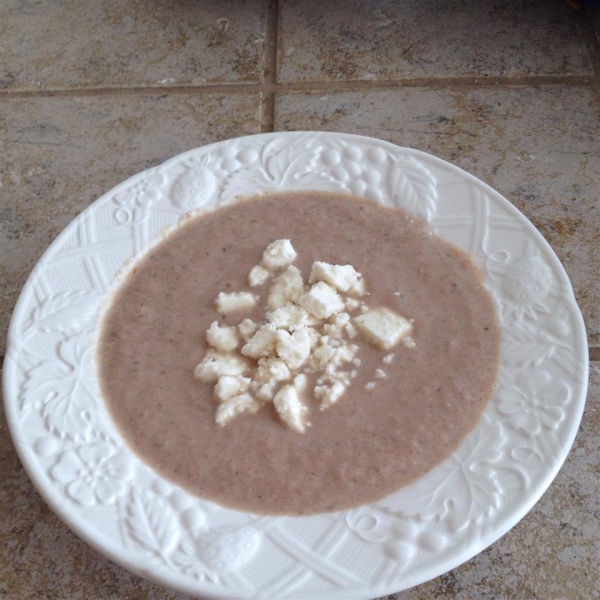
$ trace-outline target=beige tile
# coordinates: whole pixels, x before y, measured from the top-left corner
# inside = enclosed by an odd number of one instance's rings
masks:
[[[161,2],[105,0],[81,0],[22,2],[18,0],[8,0],[0,3],[0,88],[19,89],[168,85],[232,82],[258,82],[261,77],[264,40],[264,2],[260,0],[225,2],[218,0]]]
[[[591,69],[585,46],[580,34],[577,14],[562,0],[512,2],[505,0],[478,2],[467,0],[413,0],[406,2],[391,0],[364,1],[360,0],[287,0],[280,9],[280,81],[318,81],[394,79],[428,77],[450,77],[470,75],[510,76],[568,74],[590,74]]]
[[[441,90],[409,89],[310,94],[296,93],[282,96],[277,103],[276,127],[285,130],[322,130],[343,131],[376,137],[429,152],[449,161],[481,178],[509,199],[535,224],[557,253],[569,275],[585,319],[590,342],[600,344],[600,245],[597,238],[600,225],[599,196],[600,184],[600,90],[575,87],[548,87],[538,88],[522,87]]]
[[[597,598],[600,569],[596,558],[600,552],[600,529],[597,518],[600,504],[597,475],[600,459],[600,363],[593,363],[591,368],[590,391],[582,425],[572,450],[557,478],[538,504],[516,527],[489,548],[462,566],[431,582],[388,598],[399,600],[443,600],[501,598]],[[7,430],[4,415],[0,413],[0,596],[9,600],[38,600],[43,589],[45,598],[95,598],[99,600],[136,600],[140,598],[183,600],[188,597],[168,592],[133,575],[100,556],[70,532],[45,504],[33,487],[20,464]]]
[[[30,271],[46,247],[73,218],[99,196],[130,176],[186,150],[222,139],[259,132],[259,95],[215,96],[155,95],[109,97],[13,99],[0,101],[0,251],[0,354],[4,351],[7,325],[16,299]]]

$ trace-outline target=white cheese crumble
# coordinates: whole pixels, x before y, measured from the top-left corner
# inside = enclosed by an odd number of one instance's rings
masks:
[[[339,291],[346,293],[351,290],[355,290],[358,283],[361,278],[361,274],[356,271],[352,265],[334,265],[324,262],[317,261],[313,263],[309,279],[310,284],[320,281],[327,283],[334,287]]]
[[[270,271],[261,265],[257,265],[249,272],[249,283],[251,287],[259,286],[265,283],[271,275]]]
[[[346,301],[346,309],[349,311],[353,311],[357,309],[361,306],[361,302],[355,298],[348,298]]]
[[[297,267],[291,265],[277,277],[271,287],[268,300],[269,307],[274,310],[278,308],[283,307],[290,302],[295,303],[304,292],[304,284],[301,273]]]
[[[284,381],[288,380],[291,376],[289,367],[283,360],[275,358],[261,358],[258,362],[258,366],[255,377],[257,381],[266,383]]]
[[[238,329],[244,341],[248,341],[254,334],[258,330],[258,325],[250,319],[245,319],[238,325]]]
[[[244,393],[223,402],[218,407],[216,417],[216,422],[221,426],[225,425],[230,420],[234,417],[246,411],[255,412],[258,410],[259,406],[250,394]]]
[[[298,299],[298,303],[309,312],[319,319],[325,319],[343,310],[345,305],[338,293],[333,287],[324,282],[318,282],[312,286],[310,290]]]
[[[274,395],[275,383],[272,379],[270,382],[259,386],[256,395],[258,399],[262,402],[268,402],[272,400]]]
[[[320,410],[324,410],[339,400],[339,399],[344,393],[346,389],[346,385],[339,381],[335,381],[329,386],[319,386],[315,387],[315,397],[321,401]]]
[[[290,369],[296,370],[303,366],[310,354],[310,338],[306,329],[300,329],[295,331],[291,334],[285,331],[280,331],[280,338],[277,344],[276,351],[278,356],[287,364]]]
[[[342,398],[358,372],[362,360],[357,357],[359,346],[350,341],[357,336],[357,330],[372,344],[386,351],[401,341],[407,347],[414,347],[412,322],[385,307],[372,309],[357,296],[367,296],[364,277],[350,265],[335,265],[320,261],[313,262],[307,285],[298,268],[291,264],[298,257],[289,239],[281,239],[269,244],[262,256],[262,261],[251,270],[248,277],[250,287],[261,286],[274,276],[266,294],[268,309],[261,323],[245,318],[235,326],[222,326],[215,320],[205,334],[209,347],[202,362],[196,368],[194,375],[204,382],[214,384],[214,394],[217,404],[216,421],[221,427],[243,412],[255,413],[262,405],[271,402],[281,421],[292,431],[303,433],[309,425],[306,399],[311,393],[318,402],[320,411],[328,409]],[[220,293],[216,301],[217,310],[222,314],[254,309],[259,298],[248,292]],[[387,374],[381,369],[375,369],[375,378],[384,378]],[[382,359],[382,363],[390,363],[395,354],[389,353]],[[375,381],[370,381],[364,388],[369,391],[375,387]],[[310,381],[317,381],[312,391]],[[356,316],[349,315],[354,311],[361,313]]]
[[[225,293],[221,292],[215,301],[217,310],[219,313],[226,314],[233,312],[252,309],[256,303],[256,299],[254,295],[248,292],[241,292]]]
[[[223,402],[228,400],[247,391],[251,382],[250,378],[239,376],[221,376],[214,388],[214,393],[219,402]]]
[[[213,382],[223,376],[236,376],[243,375],[248,372],[249,368],[248,364],[243,358],[233,354],[223,354],[209,350],[205,358],[195,369],[195,376],[206,382]]]
[[[292,303],[289,303],[266,314],[267,320],[276,327],[293,331],[304,328],[308,321],[308,314],[306,310]]]
[[[413,327],[411,322],[389,309],[385,308],[378,308],[369,310],[353,319],[358,328],[371,343],[383,349],[389,349],[398,344],[401,339],[405,337],[409,337]]]
[[[242,347],[241,351],[243,355],[256,359],[267,357],[272,354],[281,336],[281,332],[272,324],[266,324],[261,326],[247,343]]]
[[[287,385],[280,389],[274,397],[273,403],[280,417],[290,429],[299,433],[304,433],[306,427],[305,418],[308,409],[301,401],[296,387],[292,385]]]
[[[297,375],[294,379],[293,384],[297,391],[300,393],[304,392],[308,384],[308,379],[306,375],[302,373],[302,374]]]
[[[262,261],[263,265],[268,269],[273,270],[287,266],[294,262],[297,255],[289,239],[281,239],[273,242],[266,248],[263,254]]]
[[[210,345],[216,349],[225,352],[230,352],[236,349],[238,345],[237,329],[233,327],[220,327],[217,321],[214,321],[206,333],[207,340]]]

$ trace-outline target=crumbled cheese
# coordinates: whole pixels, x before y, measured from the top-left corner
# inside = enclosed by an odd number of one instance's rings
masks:
[[[261,358],[258,362],[259,366],[256,372],[256,380],[264,382],[274,382],[285,381],[290,378],[290,371],[286,363],[282,360],[275,358]]]
[[[356,337],[357,333],[355,327],[351,324],[353,323],[348,323],[345,328],[345,332],[347,333],[348,337],[352,339]]]
[[[209,344],[216,349],[223,352],[230,352],[236,349],[238,345],[238,338],[236,328],[232,327],[220,327],[217,321],[214,321],[206,333],[206,337]]]
[[[260,324],[246,317],[236,326],[222,326],[215,320],[205,334],[210,348],[202,362],[196,367],[195,376],[214,385],[214,396],[218,404],[216,420],[221,426],[243,411],[255,412],[264,403],[272,401],[281,420],[293,431],[302,433],[310,424],[306,418],[308,410],[302,399],[308,388],[308,374],[314,374],[317,381],[313,393],[323,411],[338,402],[357,374],[361,361],[357,356],[359,347],[349,341],[357,335],[357,328],[373,344],[386,349],[401,341],[406,347],[413,347],[412,323],[387,308],[370,309],[365,302],[349,296],[367,296],[363,277],[350,265],[334,265],[318,261],[313,264],[309,280],[310,286],[306,285],[298,268],[291,264],[297,256],[289,240],[278,240],[267,247],[261,263],[252,269],[249,275],[249,285],[253,287],[265,284],[276,269],[282,269],[274,278],[267,292],[269,310]],[[252,308],[259,298],[247,292],[220,293],[215,303],[219,311],[225,313]],[[381,369],[375,369],[375,378],[383,378],[387,374]],[[375,387],[375,381],[370,381],[364,388],[369,391]],[[394,355],[388,353],[382,361],[389,364]],[[351,317],[349,311],[360,311],[359,316]]]
[[[342,312],[337,314],[330,318],[329,323],[325,324],[323,328],[326,334],[332,337],[337,338],[342,336],[344,332],[344,328],[349,324],[350,320],[350,316],[347,312]]]
[[[307,408],[300,400],[297,389],[291,385],[287,385],[280,389],[275,396],[273,400],[274,405],[280,417],[287,426],[292,430],[300,433],[304,433],[306,425],[305,418],[307,412]]]
[[[252,268],[249,274],[249,283],[251,287],[259,286],[265,283],[271,275],[270,271],[261,265],[257,265]]]
[[[245,393],[234,397],[221,403],[217,409],[216,422],[221,426],[225,425],[229,420],[245,411],[254,412],[259,408],[259,406],[250,394]]]
[[[358,300],[354,298],[348,298],[345,303],[347,311],[353,311],[359,308],[361,304],[362,303]]]
[[[359,279],[348,289],[348,293],[352,295],[358,296],[362,296],[366,294],[366,288],[364,279]]]
[[[249,369],[248,363],[239,356],[232,354],[223,354],[213,351],[209,351],[204,359],[196,368],[194,374],[198,378],[205,382],[212,382],[217,380],[223,376],[237,376],[245,374]]]
[[[223,376],[219,378],[214,390],[215,397],[221,402],[223,402],[241,394],[247,391],[251,382],[250,378],[239,376]]]
[[[324,370],[333,357],[336,351],[337,350],[329,345],[329,344],[321,342],[321,344],[314,350],[312,355],[313,361],[318,369]]]
[[[289,303],[266,314],[267,320],[276,327],[289,330],[290,331],[294,331],[305,326],[307,322],[308,314],[304,309],[292,303]]]
[[[289,239],[280,239],[269,244],[263,254],[262,263],[269,269],[273,270],[279,268],[286,267],[294,261],[297,255]]]
[[[405,347],[411,349],[415,348],[416,344],[413,338],[409,336],[406,336],[402,338],[402,342]]]
[[[258,325],[250,319],[245,319],[238,325],[238,329],[244,341],[248,341],[254,334],[258,330]]]
[[[311,352],[318,345],[321,339],[321,335],[319,333],[315,328],[311,327],[304,327],[309,337],[310,345]]]
[[[287,363],[290,369],[299,369],[306,361],[310,355],[310,338],[306,329],[300,329],[291,334],[285,331],[280,331],[280,338],[277,344],[276,351],[278,356]]]
[[[284,306],[289,302],[296,302],[300,296],[304,293],[304,284],[301,273],[297,267],[291,265],[277,277],[271,287],[268,302],[269,307],[273,310]]]
[[[306,388],[308,383],[308,379],[306,375],[304,374],[299,374],[294,378],[293,383],[294,386],[298,392],[300,394],[304,392]]]
[[[358,351],[358,346],[354,345],[346,345],[336,349],[332,358],[331,362],[338,366],[344,363],[352,361]]]
[[[274,395],[274,387],[275,387],[273,383],[269,382],[270,383],[266,383],[259,387],[258,391],[255,393],[258,399],[263,402],[268,402],[272,400]]]
[[[354,318],[355,323],[359,329],[371,343],[383,349],[388,349],[394,347],[404,336],[409,336],[412,330],[412,323],[408,320],[392,311],[386,308],[376,308]]]
[[[278,331],[272,324],[265,324],[259,328],[250,340],[242,347],[241,351],[243,355],[256,359],[267,357],[272,354],[278,342],[282,332]]]
[[[317,400],[321,400],[323,399],[325,394],[329,388],[327,387],[329,386],[324,385],[324,380],[325,379],[321,378],[317,381],[317,386],[315,386],[314,391],[314,395]]]
[[[251,309],[256,303],[256,299],[254,295],[248,292],[241,292],[225,293],[221,292],[215,301],[218,313],[225,314],[238,311]]]
[[[310,313],[308,313],[306,325],[312,327],[318,327],[322,325],[323,325],[323,319],[319,319],[314,315]]]
[[[314,394],[317,399],[321,401],[320,410],[324,410],[328,408],[333,404],[338,401],[340,397],[344,394],[346,387],[344,384],[339,381],[335,381],[329,386],[319,386],[315,387]]]
[[[352,265],[334,265],[324,262],[317,261],[313,263],[309,279],[310,284],[321,281],[329,284],[338,290],[345,293],[354,288],[361,278],[361,274],[356,271]]]
[[[298,302],[301,306],[320,319],[325,319],[343,310],[345,307],[344,303],[335,289],[325,282],[318,282],[312,286],[310,290],[299,298]]]
[[[383,358],[383,362],[387,364],[390,364],[393,360],[395,356],[395,354],[393,353],[389,353]]]

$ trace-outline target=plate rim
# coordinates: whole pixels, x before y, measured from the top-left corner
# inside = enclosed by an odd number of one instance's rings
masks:
[[[263,140],[308,135],[320,137],[339,136],[346,140],[374,142],[418,157],[422,156],[443,168],[457,172],[472,185],[480,186],[509,212],[513,218],[525,223],[528,229],[528,235],[533,235],[544,250],[544,258],[553,263],[553,268],[559,271],[568,285],[568,293],[573,305],[576,324],[580,334],[579,347],[574,352],[582,358],[588,355],[588,344],[584,320],[576,300],[571,282],[567,273],[556,253],[531,221],[505,197],[486,183],[460,167],[425,151],[402,146],[377,138],[340,132],[293,131],[257,134],[224,140],[191,149],[170,158],[160,164],[135,174],[113,187],[94,201],[66,225],[41,255],[24,285],[13,310],[8,330],[6,353],[3,370],[4,401],[9,432],[22,464],[35,487],[51,510],[79,537],[101,554],[132,572],[165,587],[189,594],[203,593],[202,587],[192,580],[193,585],[186,585],[181,578],[158,571],[141,568],[111,542],[110,547],[104,542],[98,543],[88,523],[69,513],[68,506],[60,503],[58,490],[50,486],[40,473],[31,451],[21,440],[17,424],[17,402],[12,397],[16,388],[10,363],[14,339],[18,335],[17,326],[27,301],[27,291],[36,279],[56,247],[86,218],[93,212],[95,207],[155,169],[183,160],[196,154],[201,149],[208,154],[224,144],[248,139]],[[577,410],[568,434],[568,443],[561,445],[559,458],[555,462],[552,469],[547,471],[543,484],[537,486],[527,497],[527,503],[511,518],[506,520],[486,538],[492,538],[462,552],[444,572],[457,568],[503,536],[519,522],[539,500],[555,478],[570,451],[578,431],[585,406],[588,386],[589,370],[583,369],[584,376],[581,382],[581,399],[576,404]],[[397,589],[377,587],[353,597],[366,598],[376,595],[394,593]],[[401,589],[408,589],[443,574],[438,571]],[[348,597],[348,588],[335,593],[323,594],[321,598],[337,598]],[[232,596],[217,589],[205,590],[216,597],[227,598]],[[104,300],[114,286],[114,281],[109,290],[103,294]]]

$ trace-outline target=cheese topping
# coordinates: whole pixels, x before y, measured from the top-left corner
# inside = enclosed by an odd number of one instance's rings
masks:
[[[407,340],[407,346],[410,347],[414,343],[410,337],[413,327],[411,322],[390,310],[386,308],[376,308],[378,309],[369,310],[355,318],[355,322],[362,333],[374,344],[385,350],[392,348],[403,338]]]
[[[218,313],[226,314],[232,312],[251,309],[256,303],[256,299],[251,293],[243,292],[225,293],[221,292],[215,301]]]
[[[292,431],[303,433],[310,424],[307,420],[309,410],[305,402],[309,389],[309,375],[315,376],[316,384],[312,392],[321,410],[326,410],[342,399],[348,387],[357,374],[362,361],[357,357],[359,347],[351,342],[359,333],[370,343],[383,350],[388,350],[401,342],[409,349],[415,346],[412,335],[413,323],[386,307],[371,308],[359,297],[366,296],[365,280],[351,265],[334,265],[319,261],[313,263],[307,284],[303,279],[300,270],[292,264],[298,256],[289,239],[273,241],[265,250],[260,264],[252,268],[247,279],[251,287],[262,286],[273,276],[266,298],[269,309],[260,324],[246,317],[236,326],[222,326],[215,320],[205,334],[210,347],[203,361],[196,367],[195,376],[204,382],[215,384],[214,393],[217,404],[216,422],[222,426],[241,413],[254,413],[265,403],[272,402],[282,422]],[[259,298],[248,292],[220,293],[216,301],[217,310],[224,314],[253,309]],[[386,378],[383,369],[376,369],[375,378]],[[386,354],[381,363],[389,364],[394,354]],[[371,389],[376,385],[372,381],[365,389]]]

